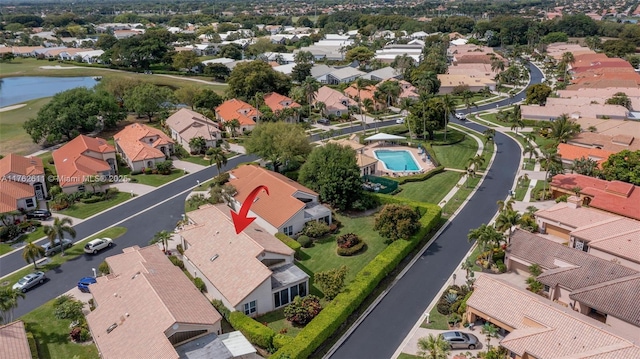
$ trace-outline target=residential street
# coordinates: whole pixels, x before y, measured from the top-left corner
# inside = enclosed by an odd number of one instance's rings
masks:
[[[496,201],[506,199],[513,186],[515,176],[518,170],[521,156],[520,148],[513,138],[498,132],[495,137],[497,151],[495,159],[482,184],[467,204],[420,258],[395,285],[354,331],[329,357],[334,358],[391,358],[394,353],[420,316],[445,283],[472,246],[466,238],[469,230],[489,222],[497,210]],[[530,84],[541,83],[542,73],[534,65],[529,65],[531,76]],[[523,100],[524,96],[523,92],[513,98],[498,102],[500,107]],[[477,124],[451,120],[456,123],[482,132],[485,128]],[[478,106],[474,112],[495,108],[496,104]]]

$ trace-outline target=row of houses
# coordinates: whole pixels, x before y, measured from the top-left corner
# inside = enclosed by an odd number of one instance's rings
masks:
[[[453,92],[457,87],[463,86],[467,86],[470,91],[476,92],[487,88],[492,91],[496,91],[496,83],[495,79],[500,71],[492,67],[494,59],[501,61],[506,65],[507,61],[498,54],[494,52],[491,47],[462,43],[452,42],[447,50],[447,55],[450,61],[446,74],[439,74],[438,77],[441,83],[439,93],[446,94]]]
[[[65,46],[57,47],[27,46],[0,46],[0,55],[7,53],[11,53],[15,56],[26,57],[41,57],[47,59],[55,59],[68,61],[71,60],[80,60],[87,63],[96,63],[100,61],[99,58],[105,52],[99,49],[97,50],[89,48],[70,48]]]

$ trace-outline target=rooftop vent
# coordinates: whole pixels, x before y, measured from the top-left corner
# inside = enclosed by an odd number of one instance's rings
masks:
[[[216,254],[214,255],[210,258],[210,262],[211,260],[212,262],[220,256],[217,254]]]
[[[112,325],[108,327],[106,331],[107,333],[108,334],[114,330],[116,327],[117,329],[118,324],[117,323],[113,323]]]
[[[135,279],[139,274],[140,276],[140,274],[139,270],[138,272],[134,274],[131,278],[132,280]]]

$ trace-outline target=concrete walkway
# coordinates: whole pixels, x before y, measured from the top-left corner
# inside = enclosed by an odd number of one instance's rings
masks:
[[[241,154],[246,154],[246,149],[241,145],[237,144],[229,143],[229,147],[230,151]]]
[[[151,186],[137,183],[127,182],[118,183],[110,184],[109,188],[110,187],[118,188],[119,191],[125,193],[130,193],[133,195],[141,195],[146,194],[156,189],[156,187]]]
[[[187,172],[192,173],[197,172],[207,167],[205,166],[204,166],[185,161],[180,160],[176,159],[172,159],[174,167],[178,169],[186,170]]]

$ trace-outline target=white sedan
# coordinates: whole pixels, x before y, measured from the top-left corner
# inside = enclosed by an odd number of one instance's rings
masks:
[[[111,247],[113,244],[113,240],[110,238],[100,238],[92,240],[85,245],[84,250],[87,253],[96,254],[98,251],[108,247]]]
[[[396,119],[396,124],[404,124],[405,120],[404,118],[400,118]]]

